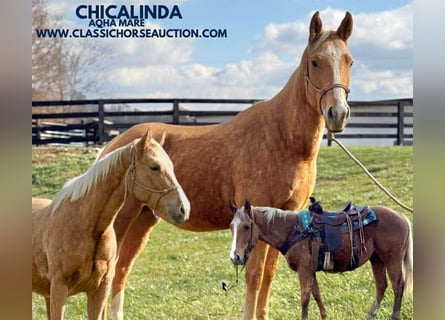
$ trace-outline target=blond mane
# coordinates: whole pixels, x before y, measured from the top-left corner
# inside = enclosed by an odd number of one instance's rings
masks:
[[[67,181],[62,188],[56,195],[53,200],[53,212],[65,199],[69,199],[72,201],[76,201],[88,193],[98,182],[101,179],[109,173],[112,168],[120,162],[123,152],[128,148],[133,148],[135,144],[140,138],[131,143],[119,148],[108,154],[96,162],[84,173]]]

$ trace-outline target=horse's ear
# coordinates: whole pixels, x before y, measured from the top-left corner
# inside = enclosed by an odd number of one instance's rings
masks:
[[[353,22],[352,15],[349,13],[351,12],[346,12],[345,16],[337,30],[338,31],[336,31],[340,38],[346,42],[352,33],[353,27]]]
[[[152,133],[150,129],[148,129],[145,134],[141,137],[137,145],[141,147],[140,150],[143,150],[146,144],[149,143],[152,138]]]
[[[309,42],[313,42],[321,35],[322,29],[322,22],[319,15],[319,11],[316,11],[313,15],[311,19],[310,25],[309,36]]]
[[[150,129],[147,129],[146,133],[142,136],[141,140],[144,144],[148,141],[150,141],[152,137],[152,133]]]
[[[246,199],[244,205],[245,212],[252,218],[251,206],[251,202],[250,204],[249,200]]]
[[[161,139],[159,139],[159,144],[162,146],[164,146],[165,140],[166,135],[167,137],[167,131],[163,131],[165,132],[162,132]]]
[[[237,208],[232,201],[229,201],[229,207],[232,213],[235,214],[237,210]]]

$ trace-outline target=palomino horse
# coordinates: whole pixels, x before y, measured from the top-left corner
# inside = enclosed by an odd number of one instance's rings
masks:
[[[315,272],[323,269],[318,258],[321,237],[327,233],[313,222],[314,220],[323,221],[324,217],[328,220],[336,221],[346,219],[347,211],[331,214],[323,211],[318,202],[312,212],[311,206],[306,218],[300,212],[286,211],[269,207],[253,207],[247,200],[242,208],[238,209],[231,205],[234,216],[230,225],[233,236],[230,258],[235,265],[245,265],[249,257],[250,250],[254,249],[259,239],[283,253],[290,268],[298,273],[301,289],[302,320],[308,318],[308,307],[311,291],[317,303],[323,320],[327,315],[322,302],[318,284],[315,276]],[[387,271],[391,281],[395,296],[393,308],[392,319],[399,319],[402,299],[403,294],[412,291],[413,273],[413,245],[411,228],[409,220],[403,215],[383,206],[373,206],[361,212],[372,212],[374,220],[367,216],[369,224],[352,233],[346,232],[340,242],[340,247],[334,251],[332,272],[342,272],[355,269],[370,260],[376,284],[376,297],[373,305],[368,314],[368,319],[376,315],[387,286],[386,273]],[[362,249],[354,262],[351,261],[353,241]],[[360,223],[367,224],[366,220],[361,220],[360,212],[354,211],[355,217],[360,216]],[[352,241],[349,236],[356,238]]]
[[[173,164],[165,151],[147,132],[142,138],[110,153],[92,166],[87,172],[67,182],[51,203],[49,199],[33,199],[32,271],[32,291],[45,296],[49,319],[63,319],[65,305],[67,297],[85,291],[88,299],[88,319],[105,319],[106,309],[106,301],[114,274],[117,250],[113,222],[127,195],[131,196],[148,205],[174,221],[181,222],[189,218],[190,204],[176,178],[173,169]]]
[[[339,132],[344,129],[350,114],[347,98],[352,58],[346,43],[352,31],[352,17],[348,12],[336,31],[324,30],[317,11],[312,18],[309,29],[309,41],[298,67],[282,90],[270,100],[260,102],[240,113],[233,119],[222,124],[207,126],[178,126],[159,123],[147,123],[136,125],[112,140],[105,146],[102,156],[140,136],[149,128],[157,135],[165,131],[167,135],[164,147],[175,165],[177,176],[191,202],[192,212],[189,220],[177,226],[182,229],[196,231],[207,231],[227,229],[231,220],[231,214],[227,207],[228,200],[243,201],[246,197],[259,204],[291,210],[296,210],[304,207],[315,183],[317,157],[325,125],[331,132]],[[124,286],[136,258],[147,243],[149,233],[158,221],[151,211],[142,208],[141,202],[129,197],[115,220],[116,236],[122,244],[112,289],[112,319],[123,319]],[[247,290],[244,311],[244,319],[267,318],[270,289],[276,267],[278,252],[264,243],[257,246],[246,269]],[[126,238],[122,236],[129,230]]]

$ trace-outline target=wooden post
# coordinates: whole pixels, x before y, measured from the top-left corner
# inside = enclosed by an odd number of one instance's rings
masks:
[[[41,138],[40,123],[41,119],[36,119],[35,125],[36,129],[36,145],[41,145]]]
[[[174,124],[179,124],[180,111],[179,108],[179,103],[178,99],[174,99],[173,104],[173,119],[172,119]]]
[[[404,108],[405,104],[404,101],[399,101],[398,104],[397,126],[397,139],[396,144],[399,145],[403,145],[404,139]]]
[[[98,103],[98,124],[97,141],[99,145],[102,145],[105,141],[105,128],[104,119],[105,121],[104,105],[103,100],[99,100]]]

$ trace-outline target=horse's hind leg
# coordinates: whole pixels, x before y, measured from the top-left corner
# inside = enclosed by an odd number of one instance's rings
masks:
[[[403,279],[402,272],[402,265],[403,257],[399,257],[395,254],[392,258],[392,262],[387,264],[388,275],[389,275],[394,293],[394,300],[392,316],[392,320],[399,320],[401,307],[405,284]]]
[[[326,319],[327,315],[326,309],[325,308],[323,304],[319,288],[317,278],[316,280],[316,275],[315,273],[313,277],[312,294],[313,296],[316,301],[317,304],[320,312],[320,315],[322,319]]]
[[[149,209],[144,208],[141,213],[132,224],[127,234],[124,238],[119,251],[119,256],[115,270],[115,275],[112,284],[112,300],[110,318],[114,320],[122,320],[123,318],[124,290],[127,280],[136,259],[145,247],[149,238],[149,235],[154,226],[158,223],[159,219],[154,216]]]
[[[377,313],[384,295],[385,291],[387,287],[386,272],[386,268],[383,262],[378,255],[375,253],[371,256],[370,260],[372,267],[373,274],[375,279],[376,293],[376,297],[374,301],[373,305],[369,312],[368,311],[367,319],[371,319],[375,317]]]

